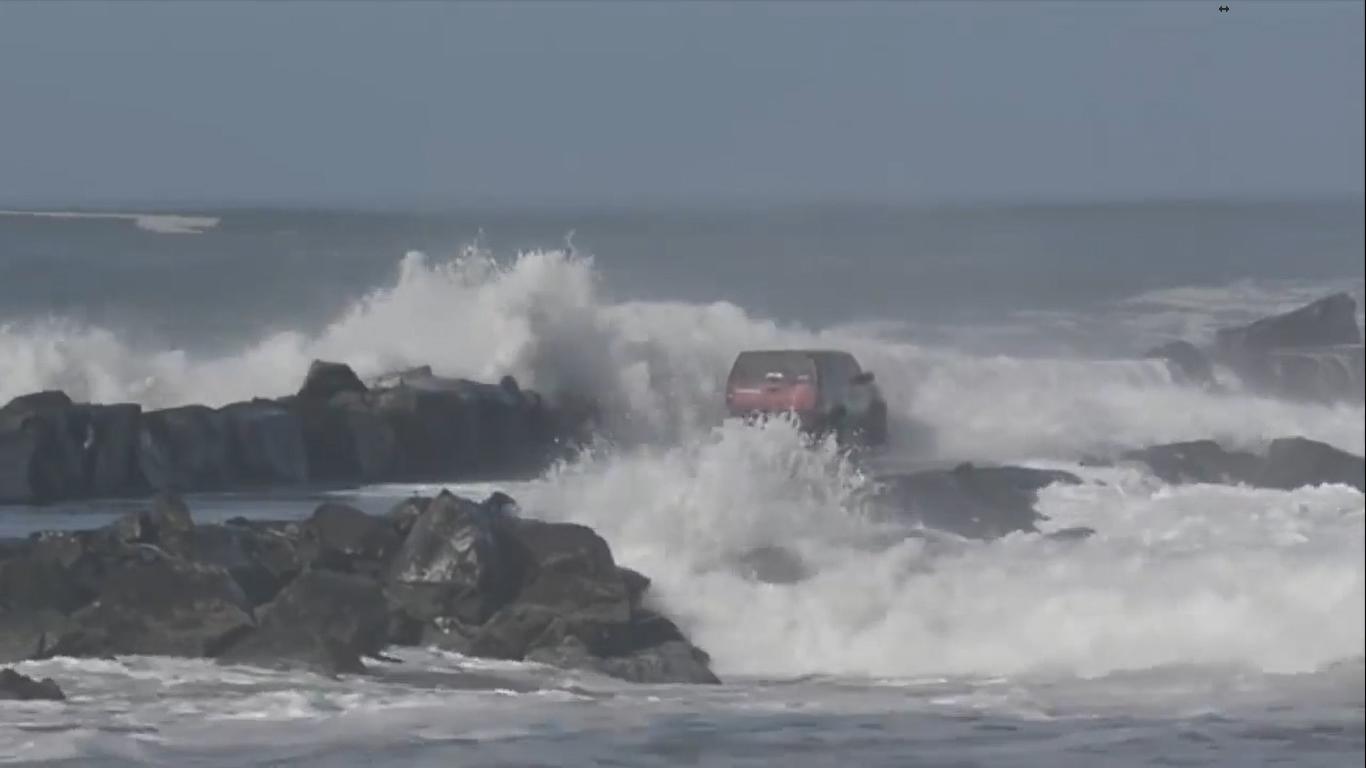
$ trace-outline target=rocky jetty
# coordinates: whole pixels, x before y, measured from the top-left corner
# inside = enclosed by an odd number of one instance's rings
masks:
[[[422,368],[385,385],[369,387],[346,365],[315,360],[297,394],[277,399],[255,399],[215,408],[196,405],[148,411],[135,404],[77,404],[61,391],[46,391],[18,397],[0,409],[0,503],[41,503],[80,498],[135,497],[162,490],[183,493],[265,487],[456,479],[471,477],[505,478],[534,472],[584,438],[591,426],[592,409],[581,405],[548,403],[507,376],[497,385],[439,377]]]
[[[1212,347],[1204,350],[1186,341],[1173,341],[1149,351],[1145,356],[1166,360],[1176,379],[1205,386],[1212,385],[1214,363],[1233,371],[1250,389],[1268,395],[1306,401],[1362,403],[1366,385],[1366,358],[1363,354],[1363,335],[1356,318],[1357,302],[1344,292],[1323,298],[1291,312],[1264,318],[1248,325],[1218,330]]]
[[[144,508],[98,530],[36,533],[25,539],[0,541],[0,663],[59,656],[98,657],[138,654],[213,658],[229,663],[310,669],[324,674],[359,673],[389,645],[433,646],[479,657],[536,661],[567,668],[588,669],[630,681],[715,683],[707,655],[689,642],[676,625],[648,605],[649,579],[616,563],[606,542],[587,526],[522,518],[514,501],[500,492],[479,503],[444,492],[434,498],[410,498],[385,516],[373,516],[341,504],[324,503],[305,521],[234,520],[222,525],[196,525],[179,497],[160,493]]]

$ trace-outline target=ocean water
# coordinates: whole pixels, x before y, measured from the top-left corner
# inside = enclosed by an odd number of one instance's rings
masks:
[[[100,401],[214,404],[293,391],[311,358],[343,359],[364,375],[424,363],[445,374],[489,379],[509,372],[534,388],[594,392],[608,405],[611,441],[533,481],[503,485],[531,516],[586,522],[605,536],[619,561],[653,577],[652,598],[712,655],[723,687],[640,686],[526,664],[496,663],[407,648],[369,677],[337,680],[185,660],[146,658],[29,662],[21,670],[58,679],[70,701],[0,706],[0,761],[116,765],[926,765],[1360,765],[1365,755],[1366,513],[1361,492],[1337,485],[1280,492],[1219,485],[1168,486],[1137,469],[1082,466],[1085,454],[1161,441],[1210,437],[1248,448],[1296,433],[1363,453],[1366,429],[1362,406],[1296,405],[1231,389],[1219,395],[1177,386],[1161,365],[1133,359],[1147,346],[1291,308],[1338,289],[1363,297],[1363,213],[1355,204],[1165,204],[908,211],[878,207],[714,212],[487,212],[456,215],[219,211],[103,218],[0,216],[0,400],[45,387]],[[784,423],[745,429],[721,420],[719,389],[733,355],[745,347],[799,345],[847,347],[878,377],[894,413],[890,462],[982,460],[1071,469],[1086,482],[1040,493],[1048,529],[1088,525],[1098,534],[1072,543],[1023,534],[985,543],[901,528],[864,514],[872,477],[832,449],[806,449]],[[437,488],[389,485],[311,493],[192,497],[196,519],[305,516],[325,496],[378,512],[409,493]],[[104,523],[127,503],[85,502],[48,508],[0,507],[0,535]],[[759,584],[734,565],[737,553],[771,543],[797,551],[812,575],[794,585]],[[494,486],[449,486],[478,496]]]

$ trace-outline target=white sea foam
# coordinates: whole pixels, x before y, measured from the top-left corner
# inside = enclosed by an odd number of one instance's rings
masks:
[[[16,216],[63,219],[106,219],[131,221],[140,229],[160,234],[200,234],[219,225],[221,219],[217,217],[168,214],[101,212],[40,211],[0,210],[0,216]]]

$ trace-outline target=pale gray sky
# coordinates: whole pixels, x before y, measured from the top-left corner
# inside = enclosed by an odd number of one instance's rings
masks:
[[[837,4],[791,3],[389,3],[21,3],[0,1],[0,204],[257,203],[451,205],[475,202],[584,203],[858,200],[936,202],[1157,197],[1361,196],[1363,190],[1363,3],[1226,0],[1067,3],[997,2]]]

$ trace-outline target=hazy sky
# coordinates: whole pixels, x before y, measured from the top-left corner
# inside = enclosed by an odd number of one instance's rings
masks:
[[[448,205],[473,202],[578,203],[864,200],[925,202],[1216,196],[1360,196],[1363,191],[1363,3],[1224,0],[1232,11],[1219,14],[1217,0],[1068,3],[998,2],[837,4],[791,3],[435,3],[23,3],[0,1],[0,203],[224,202]]]

